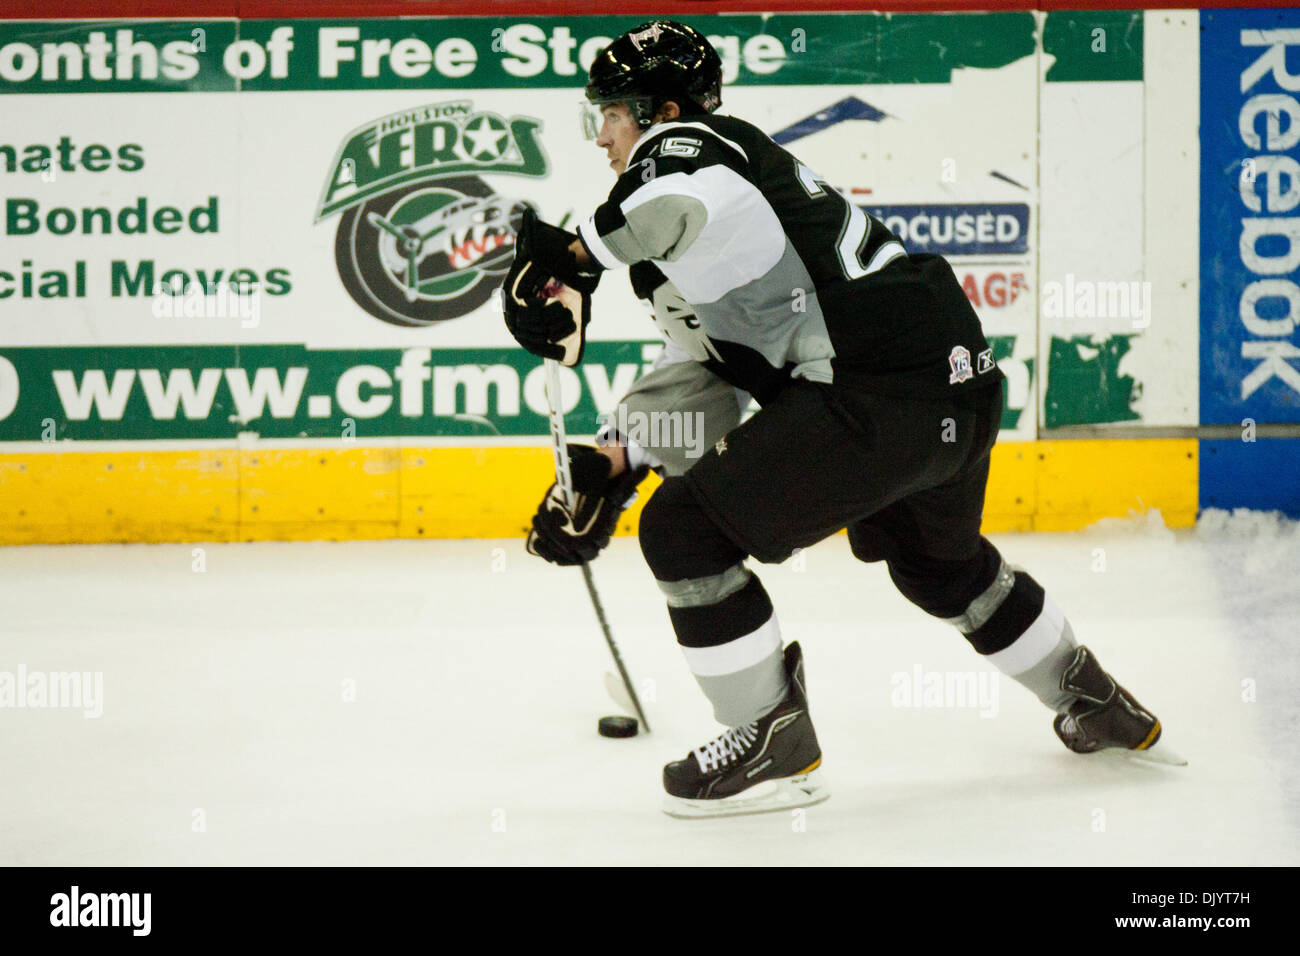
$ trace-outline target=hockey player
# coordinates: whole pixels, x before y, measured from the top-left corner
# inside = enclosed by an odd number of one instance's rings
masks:
[[[931,615],[947,620],[994,666],[1026,687],[1056,714],[1052,727],[1067,748],[1082,754],[1112,747],[1147,754],[1161,736],[1161,725],[1078,644],[1063,613],[1028,572],[1012,568],[980,531],[985,485],[1001,414],[1002,378],[976,316],[947,263],[937,255],[909,255],[895,236],[750,123],[720,114],[721,63],[707,39],[681,23],[654,20],[614,40],[592,64],[586,97],[600,113],[598,138],[617,177],[609,197],[574,234],[529,219],[521,229],[516,259],[505,284],[506,322],[518,341],[535,354],[577,363],[589,314],[589,296],[604,271],[629,266],[637,296],[652,302],[666,335],[694,365],[656,369],[627,398],[647,408],[704,409],[717,442],[694,463],[678,461],[641,513],[640,541],[688,664],[726,732],[663,769],[668,813],[684,816],[720,815],[808,805],[827,798],[798,643],[784,646],[772,602],[744,558],[773,564],[847,526],[852,554],[866,562],[883,561],[900,592]],[[571,515],[552,487],[534,520],[528,549],[558,564],[594,559],[649,466],[664,465],[657,451],[626,442],[605,448],[569,446],[577,501]],[[733,386],[753,396],[762,408],[738,428],[739,409],[722,400]],[[552,276],[582,294],[582,308],[569,308],[545,289]]]

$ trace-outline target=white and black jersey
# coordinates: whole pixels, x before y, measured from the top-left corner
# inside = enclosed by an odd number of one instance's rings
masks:
[[[672,313],[657,297],[679,292],[690,320],[663,330],[676,343],[728,381],[765,402],[792,377],[847,384],[895,394],[952,393],[993,381],[998,376],[976,317],[945,261],[935,256],[908,256],[899,239],[880,221],[863,212],[755,126],[733,117],[706,115],[651,126],[634,145],[627,167],[607,199],[577,231],[592,258],[606,268],[650,262],[658,269],[634,268],[631,278],[637,295]]]

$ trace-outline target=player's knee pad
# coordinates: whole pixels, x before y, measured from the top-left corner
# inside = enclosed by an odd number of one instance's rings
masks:
[[[643,554],[654,576],[660,581],[674,581],[718,575],[745,559],[745,553],[726,537],[704,512],[683,478],[670,476],[655,490],[640,515],[639,538]]]
[[[899,591],[913,603],[933,616],[948,619],[959,618],[985,592],[996,578],[1003,563],[1001,555],[987,539],[981,537],[978,552],[970,559],[953,561],[912,553],[896,553],[887,560],[891,578]]]

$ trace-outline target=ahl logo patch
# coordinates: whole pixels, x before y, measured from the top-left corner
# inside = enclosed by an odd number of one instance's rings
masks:
[[[983,374],[992,370],[995,365],[991,347],[980,352],[977,357],[978,366],[977,370],[979,374]]]
[[[371,315],[398,326],[419,327],[463,316],[485,304],[512,261],[515,237],[526,203],[496,194],[481,178],[482,173],[544,177],[550,169],[537,134],[542,122],[532,117],[503,117],[490,111],[475,111],[470,100],[427,105],[382,117],[350,132],[337,151],[317,209],[315,223],[340,213],[335,243],[336,268],[348,294]]]
[[[974,373],[971,367],[969,350],[959,345],[953,348],[948,359],[951,370],[949,384],[957,384],[973,378]]]

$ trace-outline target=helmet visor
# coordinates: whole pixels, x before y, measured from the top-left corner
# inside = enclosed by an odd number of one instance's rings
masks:
[[[648,96],[613,95],[592,100],[589,91],[587,100],[583,102],[582,127],[585,136],[592,140],[596,139],[604,122],[604,109],[613,104],[620,104],[626,107],[632,118],[643,131],[653,124],[655,98]]]
[[[584,99],[579,106],[579,114],[580,128],[585,139],[589,141],[597,140],[603,120],[601,112],[601,105]]]

